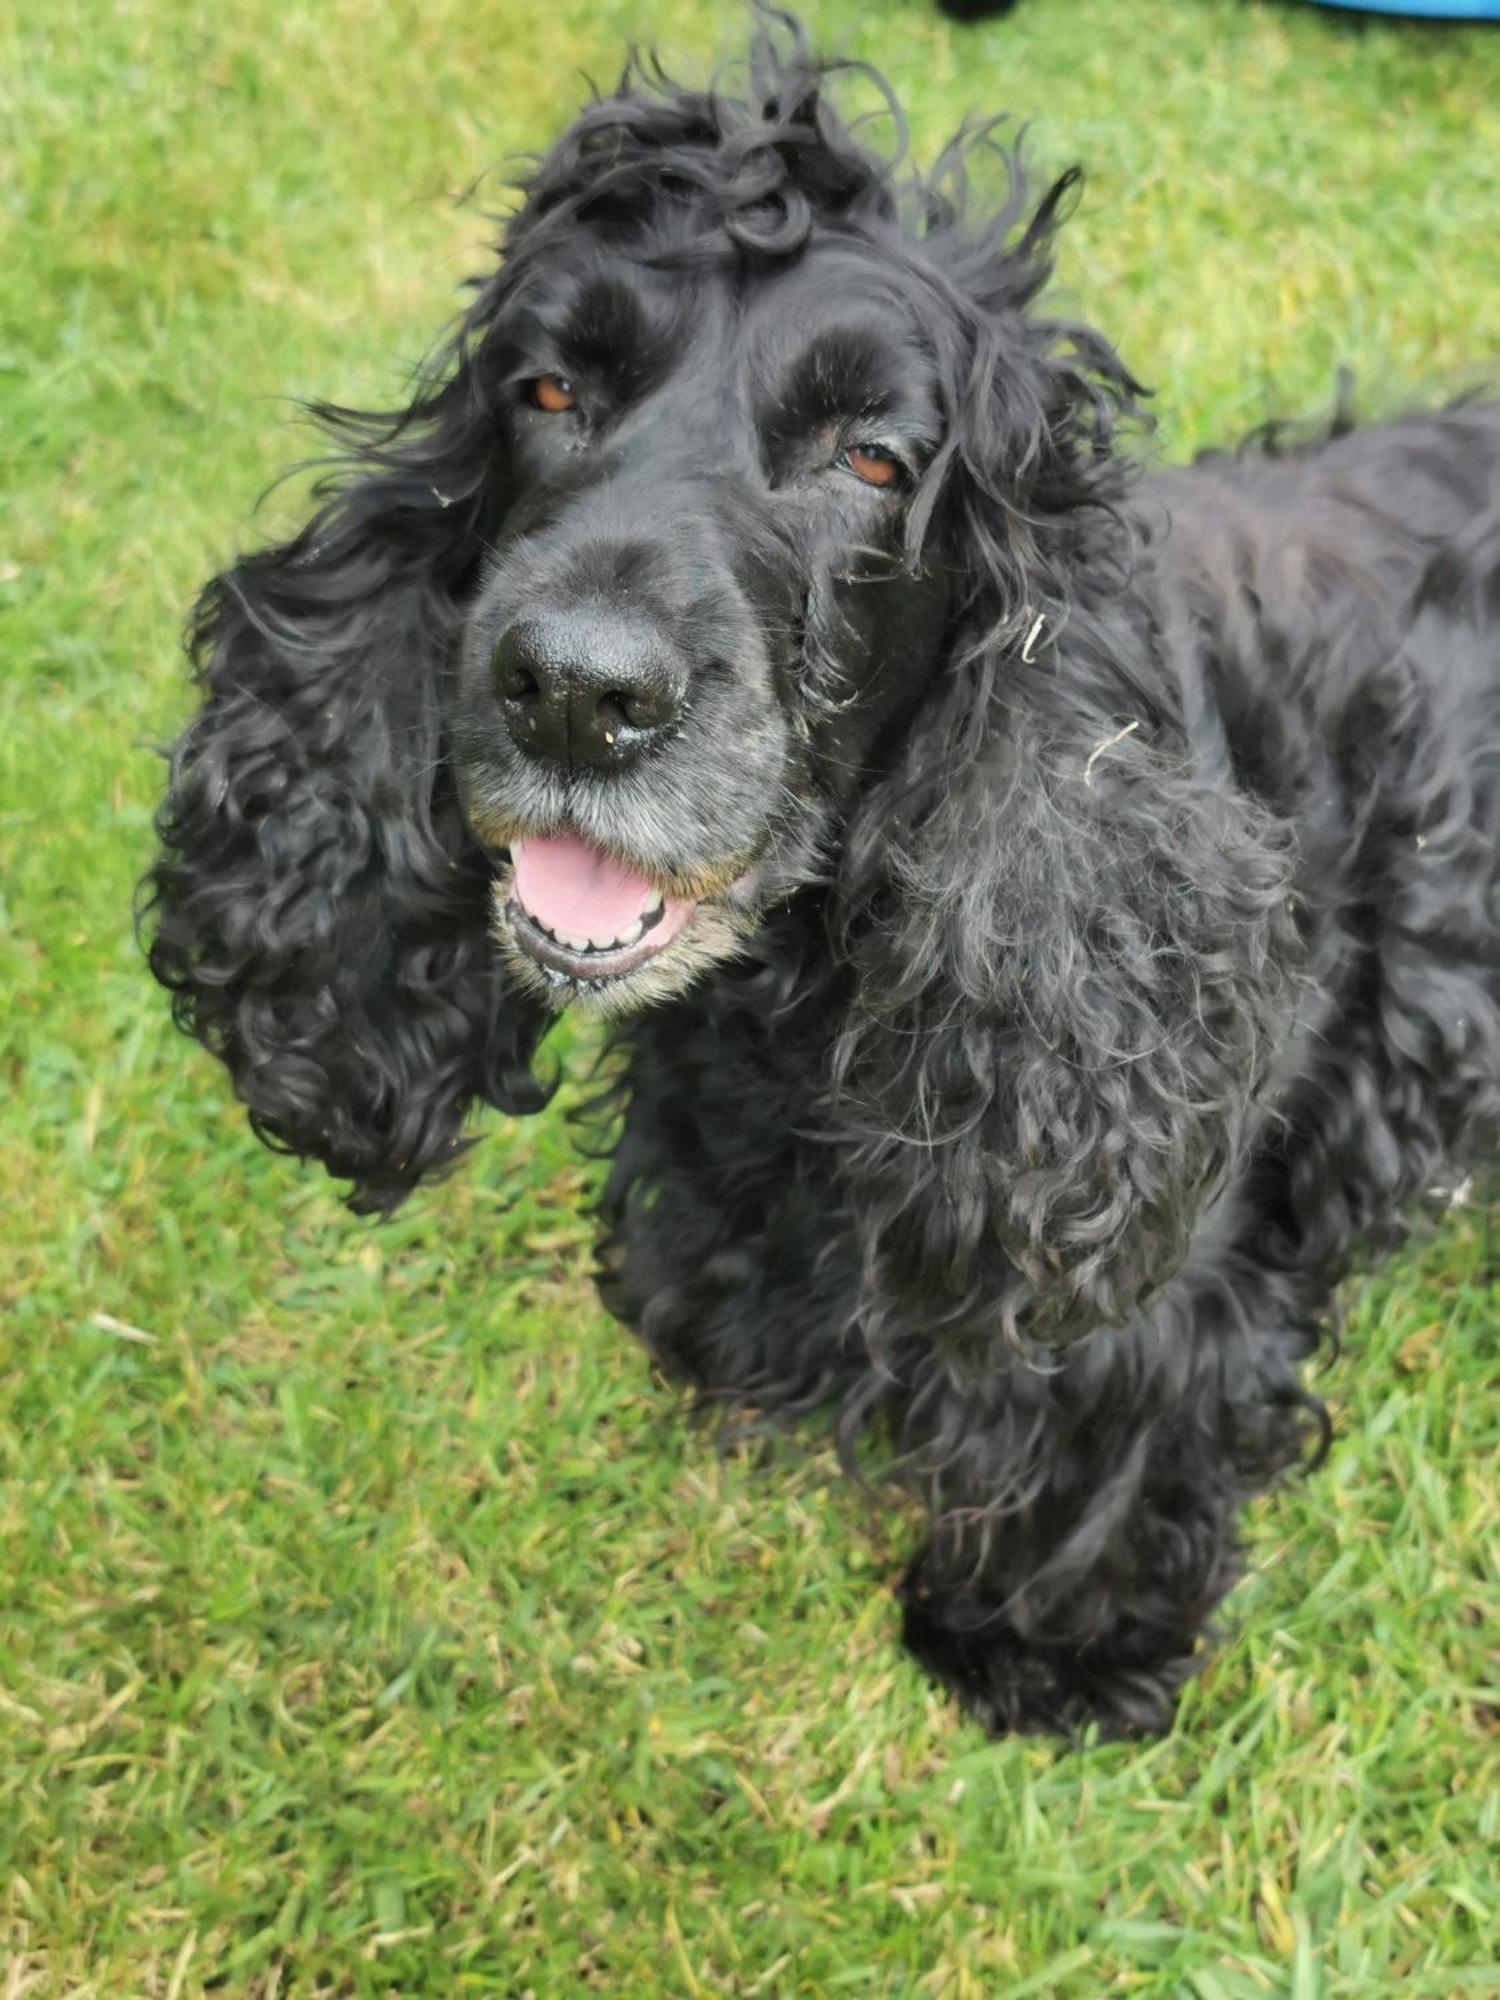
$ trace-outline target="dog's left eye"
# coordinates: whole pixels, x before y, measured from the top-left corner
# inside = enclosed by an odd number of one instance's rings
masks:
[[[900,464],[892,455],[875,444],[849,446],[841,455],[841,463],[863,482],[875,487],[890,488],[899,482],[902,469]]]
[[[531,400],[536,407],[548,413],[555,414],[567,412],[575,407],[576,395],[571,381],[557,374],[547,373],[536,378],[530,386]]]

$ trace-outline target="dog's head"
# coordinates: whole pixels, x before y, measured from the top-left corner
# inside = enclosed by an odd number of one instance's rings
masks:
[[[952,576],[908,541],[909,505],[945,435],[940,367],[922,328],[920,281],[880,247],[881,227],[838,227],[775,203],[778,152],[729,151],[706,106],[640,107],[596,121],[543,180],[566,219],[559,227],[546,204],[520,231],[484,356],[498,380],[510,503],[465,621],[453,722],[454,755],[472,825],[508,858],[496,889],[496,933],[516,974],[546,999],[622,1010],[677,990],[753,931],[760,914],[823,870],[836,823],[887,736],[920,700],[943,646]],[[742,247],[754,224],[780,241],[774,254]],[[604,195],[590,192],[591,162],[612,160]]]
[[[903,186],[888,163],[853,142],[802,54],[760,49],[749,98],[681,91],[639,73],[583,114],[531,181],[500,270],[469,319],[462,374],[491,442],[495,485],[483,559],[463,607],[450,740],[468,820],[496,855],[495,934],[518,984],[551,1007],[575,1002],[617,1014],[678,991],[752,935],[766,909],[828,874],[845,816],[923,701],[977,595],[1023,598],[1038,495],[1056,469],[1060,413],[1077,404],[1052,364],[1057,331],[1024,320],[1061,188],[1026,228],[1018,182],[1005,216],[966,230],[941,185]],[[976,560],[963,531],[987,502],[991,523]]]

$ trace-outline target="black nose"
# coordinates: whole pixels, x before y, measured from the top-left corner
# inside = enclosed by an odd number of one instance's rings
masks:
[[[493,680],[509,732],[517,747],[530,756],[602,769],[620,768],[673,728],[681,715],[686,682],[682,663],[655,623],[600,608],[533,614],[515,622],[502,634],[492,657]]]

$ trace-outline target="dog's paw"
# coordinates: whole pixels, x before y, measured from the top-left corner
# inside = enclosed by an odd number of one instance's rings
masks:
[[[1080,1646],[1038,1644],[1023,1637],[999,1618],[979,1629],[955,1629],[943,1622],[938,1606],[908,1598],[904,1610],[904,1643],[921,1665],[956,1695],[962,1707],[993,1734],[1054,1734],[1077,1740],[1093,1727],[1104,1740],[1159,1734],[1171,1725],[1178,1690],[1201,1665],[1201,1651],[1179,1635],[1173,1645],[1151,1647],[1129,1620],[1104,1640]]]

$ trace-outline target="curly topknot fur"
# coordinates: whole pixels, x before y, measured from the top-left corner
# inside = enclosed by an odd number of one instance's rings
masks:
[[[1036,309],[1072,175],[1033,200],[1016,156],[999,213],[976,216],[964,164],[991,133],[964,137],[926,178],[868,150],[830,108],[830,70],[773,29],[741,93],[685,91],[639,63],[539,163],[494,272],[405,411],[323,411],[346,456],[308,528],[210,584],[191,632],[204,703],[176,750],[148,898],[152,963],[183,1023],[224,1059],[261,1135],[354,1181],[356,1206],[385,1210],[456,1155],[471,1102],[534,1111],[548,1095],[530,1068],[555,1003],[595,1004],[614,1016],[601,1286],[609,1305],[704,1394],[786,1412],[834,1405],[846,1449],[874,1426],[929,1502],[933,1531],[903,1583],[907,1643],[993,1729],[1158,1728],[1238,1567],[1237,1509],[1327,1430],[1298,1375],[1356,1247],[1395,1240],[1403,1207],[1448,1164],[1479,1157],[1500,1125],[1500,407],[1482,404],[1147,475],[1119,447],[1141,392],[1106,339]],[[591,957],[530,906],[517,857],[527,845],[562,869],[583,852],[648,926],[653,892],[674,915],[653,939]]]

